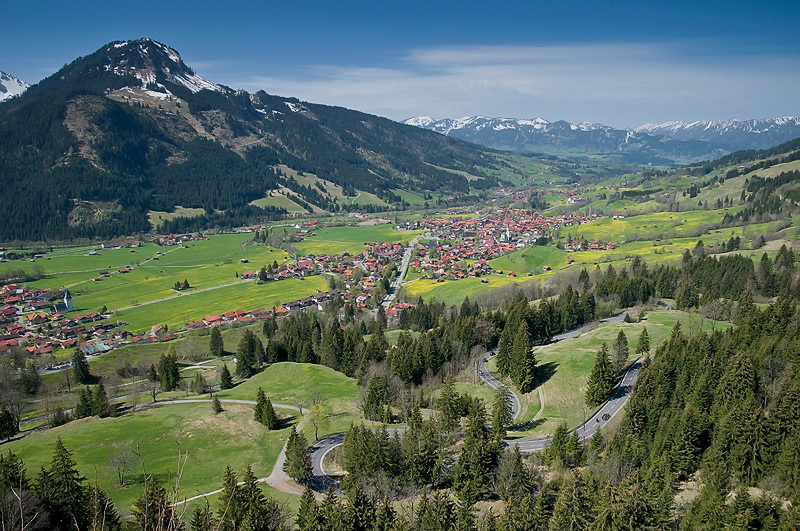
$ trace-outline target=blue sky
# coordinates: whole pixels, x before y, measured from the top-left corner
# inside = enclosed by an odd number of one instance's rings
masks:
[[[621,128],[671,120],[749,118],[800,115],[800,2],[779,0],[746,1],[638,1],[510,0],[505,2],[397,1],[212,2],[208,1],[66,2],[8,2],[2,9],[4,22],[0,37],[0,69],[33,84],[80,55],[88,55],[109,41],[150,37],[176,48],[200,76],[232,87],[297,97],[303,100],[347,107],[398,119],[424,114],[437,118],[476,115],[600,122]]]

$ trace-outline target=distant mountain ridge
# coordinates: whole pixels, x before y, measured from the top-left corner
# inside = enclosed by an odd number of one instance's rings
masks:
[[[564,121],[550,121],[540,118],[525,119],[475,116],[454,119],[446,118],[437,120],[427,116],[417,116],[402,121],[402,123],[427,129],[492,148],[523,152],[540,152],[558,154],[613,154],[635,161],[682,163],[715,158],[729,152],[744,149],[764,149],[800,137],[800,117],[787,117],[758,120],[742,120],[683,122],[668,122],[661,124],[646,124],[634,129],[617,129],[601,124],[586,122],[574,124]]]
[[[108,43],[90,55],[79,58],[21,94],[0,104],[0,195],[10,200],[0,202],[0,241],[104,238],[150,230],[147,214],[151,211],[172,211],[175,206],[204,209],[205,214],[191,224],[171,220],[170,231],[239,226],[283,215],[281,203],[268,200],[277,193],[310,212],[362,210],[376,204],[358,205],[354,200],[362,191],[377,196],[377,209],[403,202],[399,192],[462,194],[496,185],[498,180],[482,171],[496,166],[496,159],[477,146],[361,112],[300,101],[294,98],[234,90],[202,78],[184,63],[179,53],[168,46],[146,38]],[[311,174],[332,184],[326,186],[289,176]]]
[[[0,71],[0,102],[13,97],[18,96],[25,92],[29,86],[27,83],[17,78],[12,75],[2,71]]]
[[[437,120],[427,116],[420,116],[402,120],[404,124],[420,127],[491,148],[530,153],[536,152],[565,155],[611,154],[630,162],[668,164],[674,164],[712,158],[723,155],[725,151],[704,141],[675,139],[627,130],[622,130],[601,124],[586,122],[574,124],[564,121],[550,121],[540,118],[523,119],[476,116],[453,119],[448,118]]]
[[[793,116],[775,118],[742,120],[735,119],[727,120],[685,122],[679,121],[666,122],[659,124],[648,123],[633,129],[637,132],[657,135],[661,135],[681,140],[700,140],[735,150],[748,149],[765,149],[791,140],[800,137],[800,117]]]

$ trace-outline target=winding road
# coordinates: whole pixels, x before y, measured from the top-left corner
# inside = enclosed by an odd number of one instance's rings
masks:
[[[629,366],[623,374],[621,381],[613,391],[611,397],[584,423],[574,428],[580,440],[588,439],[598,430],[604,427],[622,408],[629,398],[644,360],[638,359]],[[324,438],[311,447],[312,466],[313,472],[312,486],[322,492],[329,487],[338,487],[338,480],[326,473],[324,466],[325,456],[332,450],[342,444],[345,433],[337,433]],[[521,452],[528,453],[546,449],[551,437],[539,437],[541,438],[507,439],[503,443],[509,448],[518,447]],[[485,364],[497,352],[493,350],[479,357],[476,362],[476,372],[482,380],[495,389],[504,385],[487,371]],[[580,328],[553,337],[551,343],[578,336],[594,328],[597,323],[591,323]],[[514,418],[518,416],[520,409],[520,400],[512,390],[510,399]],[[626,313],[625,312],[600,320],[599,323],[616,322],[624,320]]]

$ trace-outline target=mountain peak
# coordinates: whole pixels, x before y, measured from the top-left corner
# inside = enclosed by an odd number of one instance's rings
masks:
[[[19,95],[23,93],[30,86],[25,82],[20,80],[12,75],[2,71],[0,71],[0,102]]]
[[[137,40],[115,41],[105,45],[92,54],[77,59],[40,83],[36,90],[90,89],[100,92],[107,92],[127,87],[152,88],[169,91],[168,84],[181,86],[194,93],[205,89],[218,92],[227,92],[226,88],[215,84],[199,76],[183,61],[180,54],[174,49],[150,38],[142,38]]]

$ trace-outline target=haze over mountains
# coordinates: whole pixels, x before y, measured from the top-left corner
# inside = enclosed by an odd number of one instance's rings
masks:
[[[584,122],[576,125],[565,121],[550,121],[543,119],[492,118],[481,116],[436,120],[427,116],[418,116],[403,120],[405,124],[421,127],[488,147],[519,152],[539,152],[564,155],[612,154],[631,162],[642,162],[674,164],[714,158],[729,152],[744,149],[764,149],[800,137],[800,118],[790,117],[759,120],[735,120],[702,122],[669,122],[662,124],[646,124],[631,130],[617,129],[606,125]]]

